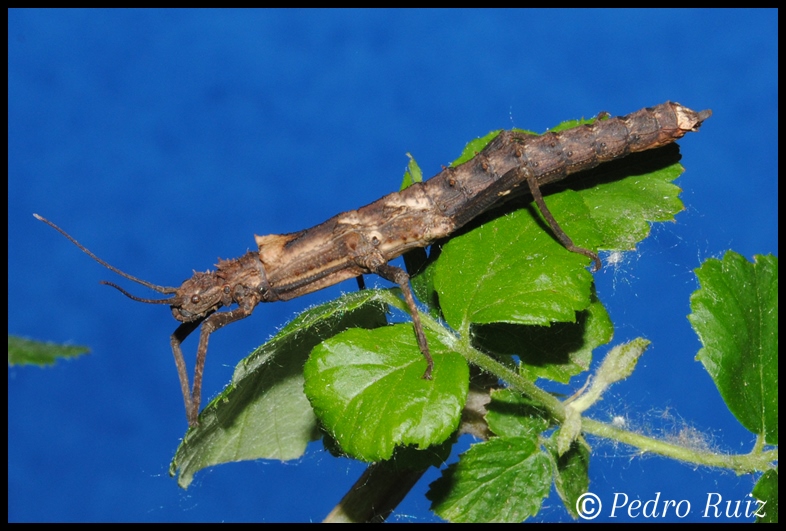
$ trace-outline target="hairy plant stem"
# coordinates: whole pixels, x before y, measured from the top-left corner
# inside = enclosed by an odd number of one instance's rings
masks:
[[[767,470],[773,468],[773,462],[778,460],[778,450],[761,451],[761,449],[754,449],[751,453],[730,455],[692,449],[688,447],[660,440],[618,428],[587,418],[582,418],[582,432],[615,440],[640,449],[642,454],[651,453],[673,458],[690,464],[729,469],[738,474],[743,474]]]
[[[771,469],[778,458],[778,449],[763,451],[761,445],[754,447],[751,453],[731,455],[699,450],[657,439],[622,429],[582,416],[582,432],[614,440],[640,449],[642,454],[649,453],[660,455],[697,465],[729,469],[738,474],[742,474]],[[464,330],[457,336],[437,320],[422,311],[420,315],[424,327],[439,336],[443,343],[449,345],[471,363],[505,381],[510,388],[538,401],[557,423],[562,423],[566,417],[566,404],[507,366],[471,346],[468,330]],[[380,300],[407,313],[406,303],[394,294],[394,290],[380,291]]]

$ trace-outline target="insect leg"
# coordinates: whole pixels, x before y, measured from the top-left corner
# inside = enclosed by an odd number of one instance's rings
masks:
[[[184,357],[182,353],[181,344],[200,324],[201,320],[182,323],[171,336],[171,345],[174,356],[184,400],[187,419],[190,427],[196,423],[196,418],[192,418],[191,414],[192,406],[192,397],[190,389],[188,373]]]
[[[532,195],[536,202],[541,213],[551,228],[554,234],[557,238],[568,250],[588,257],[594,261],[593,272],[597,272],[601,267],[601,262],[599,256],[595,253],[589,250],[575,245],[570,238],[561,228],[547,207],[540,191],[539,185],[535,176],[528,173],[526,179]]]
[[[251,309],[240,307],[228,312],[214,313],[207,317],[202,323],[194,373],[193,389],[190,395],[190,411],[187,403],[187,415],[190,427],[198,426],[198,416],[201,399],[201,390],[204,367],[207,351],[208,341],[210,334],[226,325],[244,318],[251,314],[253,307],[252,305]]]
[[[426,339],[419,316],[418,310],[413,297],[409,283],[410,277],[403,269],[386,264],[382,264],[375,267],[372,271],[385,279],[398,284],[403,294],[411,315],[418,344],[423,355],[427,362],[427,368],[422,377],[428,380],[432,379],[433,361],[429,351]]]

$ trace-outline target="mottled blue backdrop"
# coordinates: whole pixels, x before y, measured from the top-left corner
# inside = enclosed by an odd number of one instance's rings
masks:
[[[686,173],[678,180],[686,207],[675,223],[659,224],[637,250],[596,275],[599,293],[617,326],[614,344],[643,335],[654,342],[632,377],[616,386],[590,414],[604,422],[616,417],[634,428],[686,439],[698,429],[716,450],[748,453],[755,439],[729,413],[695,355],[700,345],[687,320],[690,293],[698,286],[692,269],[731,248],[751,259],[754,254],[777,253],[777,11],[560,11],[368,11],[10,10],[8,30],[8,289],[9,333],[91,346],[92,354],[48,368],[8,368],[8,518],[13,521],[305,521],[322,519],[363,471],[363,464],[332,457],[316,442],[298,462],[247,461],[202,471],[187,492],[168,476],[168,464],[187,426],[168,339],[176,325],[167,308],[133,303],[97,281],[116,278],[30,215],[35,211],[57,222],[107,261],[145,280],[172,286],[223,258],[233,258],[254,247],[253,235],[298,231],[397,189],[411,151],[428,177],[458,156],[466,142],[493,129],[517,127],[542,131],[564,120],[606,111],[621,115],[669,100],[715,113],[699,132],[680,141]],[[683,465],[592,438],[591,490],[610,503],[616,491],[641,499],[690,500],[694,511],[685,519],[699,522],[707,493],[716,492],[729,500],[745,499],[756,478]],[[216,395],[230,379],[234,365],[301,310],[357,287],[349,282],[295,301],[260,306],[253,316],[213,335],[207,364],[204,400]],[[434,521],[424,494],[439,472],[432,469],[392,516],[393,521]],[[571,520],[553,492],[537,520]]]

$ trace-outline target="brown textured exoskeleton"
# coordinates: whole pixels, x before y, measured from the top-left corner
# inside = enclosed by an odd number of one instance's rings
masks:
[[[416,183],[402,191],[393,193],[359,209],[339,214],[319,225],[299,232],[281,235],[255,236],[258,250],[233,260],[220,260],[215,271],[195,274],[178,288],[158,286],[131,276],[101,260],[60,228],[35,213],[36,218],[50,225],[98,262],[121,276],[172,297],[164,299],[144,299],[132,295],[113,283],[103,281],[136,301],[170,305],[174,317],[181,323],[170,337],[183,395],[189,426],[197,426],[204,366],[210,334],[221,327],[248,316],[259,303],[291,299],[364,274],[374,273],[397,284],[401,289],[410,312],[417,341],[426,363],[423,379],[432,379],[433,364],[406,271],[389,264],[391,260],[414,248],[425,247],[437,240],[446,237],[495,204],[525,182],[554,235],[568,249],[586,256],[594,262],[594,270],[600,269],[600,259],[594,251],[576,246],[559,226],[543,200],[539,187],[631,153],[664,146],[699,128],[712,111],[695,112],[677,103],[666,103],[621,117],[609,118],[563,131],[536,136],[504,130],[472,159],[455,167],[446,168],[428,181]],[[180,344],[201,324],[192,389]],[[225,312],[216,312],[223,306],[229,307],[236,304],[238,308]]]

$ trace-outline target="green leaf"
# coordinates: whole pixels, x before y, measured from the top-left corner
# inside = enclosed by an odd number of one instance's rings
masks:
[[[42,366],[53,365],[58,358],[73,358],[89,352],[89,348],[83,346],[67,345],[45,342],[36,341],[15,336],[8,334],[8,362],[9,366],[20,365],[37,365]]]
[[[580,125],[591,124],[595,122],[597,118],[583,119],[579,119],[569,120],[565,121],[553,128],[549,129],[549,132],[553,132],[555,133],[559,132],[576,127]]]
[[[567,451],[559,455],[555,438],[560,435],[556,434],[547,444],[552,453],[556,471],[554,481],[556,489],[565,507],[574,519],[578,518],[576,504],[580,496],[589,490],[589,481],[588,472],[590,457],[590,449],[582,439],[575,440]]]
[[[764,506],[758,508],[757,513],[762,516],[757,516],[757,522],[762,523],[778,523],[778,517],[779,508],[778,497],[778,468],[772,470],[768,470],[759,480],[756,484],[752,492],[753,496],[765,503]]]
[[[308,310],[290,323],[275,336],[238,364],[231,384],[203,410],[200,416],[200,425],[187,433],[170,466],[170,476],[180,470],[178,482],[181,487],[187,488],[196,472],[206,467],[222,463],[264,458],[286,460],[298,458],[304,453],[307,443],[319,437],[315,416],[303,391],[303,364],[314,346],[326,339],[350,327],[377,327],[386,325],[386,306],[378,301],[379,292],[375,290],[365,290],[345,295],[338,299]]]
[[[407,157],[410,159],[407,168],[403,177],[401,186],[399,190],[403,190],[415,183],[424,181],[422,171],[415,159],[410,153],[406,153]]]
[[[468,390],[469,370],[463,357],[453,352],[435,336],[427,332],[428,345],[434,361],[433,380],[422,380],[427,363],[418,349],[411,324],[400,324],[370,331],[351,329],[323,343],[315,348],[305,367],[305,391],[324,427],[350,456],[367,461],[390,459],[397,445],[414,445],[421,449],[445,441],[458,426]]]
[[[520,373],[531,381],[541,378],[567,383],[572,377],[589,369],[594,349],[609,342],[613,335],[613,325],[605,308],[593,295],[593,301],[585,311],[579,312],[575,323],[554,323],[549,326],[525,326],[502,323],[496,323],[485,325],[473,325],[472,331],[474,344],[484,351],[500,354],[518,355],[521,361],[519,368]]]
[[[657,169],[641,175],[632,175],[622,179],[598,184],[592,188],[582,191],[582,198],[592,215],[592,219],[603,239],[598,248],[610,250],[633,250],[636,244],[646,238],[650,231],[650,222],[674,221],[674,215],[682,210],[683,206],[679,198],[680,188],[672,183],[684,170],[681,165],[675,163],[663,168]],[[602,166],[595,171],[604,171]],[[612,168],[609,173],[614,173]]]
[[[592,275],[582,267],[589,261],[586,257],[567,251],[536,220],[528,209],[521,209],[485,224],[470,232],[450,240],[443,248],[434,273],[434,283],[439,293],[443,313],[448,324],[456,330],[466,334],[471,323],[489,323],[500,322],[545,325],[553,321],[573,322],[576,312],[586,309],[590,302]],[[568,218],[576,219],[558,205],[572,200],[568,196],[550,201],[549,207],[569,234],[572,223]]]
[[[721,260],[710,259],[695,271],[702,287],[691,296],[692,315],[687,316],[704,346],[696,356],[713,379],[729,409],[745,428],[756,434],[763,434],[767,444],[778,444],[778,257],[756,255],[752,264],[739,254],[728,251]]]
[[[541,408],[538,403],[509,389],[500,389],[492,391],[491,396],[492,400],[487,406],[486,420],[491,431],[498,436],[517,437],[534,437],[550,427],[549,414]]]
[[[429,314],[436,319],[440,319],[439,300],[438,294],[434,286],[433,277],[434,268],[430,258],[427,258],[425,249],[421,248],[417,248],[407,252],[403,256],[407,270],[411,277],[411,285],[414,293],[418,300],[427,306]],[[431,246],[431,253],[435,253],[435,247]]]
[[[431,484],[427,496],[432,502],[431,509],[440,517],[452,522],[519,522],[538,513],[543,499],[548,495],[551,485],[552,468],[549,456],[538,449],[537,435],[526,437],[495,437],[486,442],[473,445],[468,451],[461,455],[458,462],[449,466],[440,478]]]
[[[495,138],[499,135],[502,130],[494,130],[482,137],[477,138],[468,142],[462,151],[461,155],[456,160],[451,163],[451,166],[455,167],[471,159],[481,151]]]

